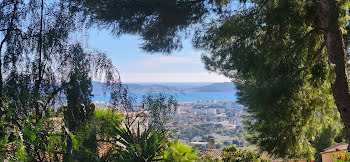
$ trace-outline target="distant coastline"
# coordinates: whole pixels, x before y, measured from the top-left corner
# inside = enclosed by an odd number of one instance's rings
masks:
[[[138,102],[142,100],[142,96],[151,93],[164,93],[176,97],[178,102],[191,102],[198,101],[202,102],[221,101],[237,101],[236,94],[236,89],[233,83],[229,82],[224,82],[222,83],[126,83],[131,94],[135,96]],[[109,102],[109,93],[104,93],[103,89],[104,83],[98,82],[93,82],[93,95],[94,93],[93,102]]]

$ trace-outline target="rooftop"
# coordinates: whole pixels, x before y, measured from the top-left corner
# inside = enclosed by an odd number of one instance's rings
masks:
[[[344,142],[343,142],[338,144],[325,149],[323,150],[325,151],[321,152],[321,154],[328,153],[336,152],[338,148],[340,152],[341,151],[347,150],[348,146],[348,144]]]

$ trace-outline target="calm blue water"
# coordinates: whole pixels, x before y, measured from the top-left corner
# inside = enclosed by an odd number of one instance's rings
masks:
[[[167,92],[161,92],[168,95],[172,95],[176,98],[178,102],[190,102],[200,100],[203,102],[212,101],[214,100],[219,101],[236,101],[236,96],[234,92],[199,92],[185,91],[177,92],[173,91],[169,91]],[[94,94],[93,101],[99,101],[108,102],[110,98],[108,93],[104,95],[101,91],[100,93],[95,92]],[[136,97],[137,97],[137,102],[138,102],[142,101],[142,96],[147,94],[150,92],[144,91],[138,91],[136,92],[132,92],[130,93]],[[160,92],[152,92],[156,94]]]
[[[145,85],[162,85],[167,87],[171,87],[179,89],[183,89],[185,91],[179,91],[167,90],[158,92],[150,91],[142,91],[134,90],[136,91],[131,91],[131,94],[137,98],[137,102],[143,101],[142,100],[142,96],[147,94],[150,93],[156,94],[162,92],[160,93],[165,93],[165,94],[174,96],[177,100],[179,102],[189,102],[201,100],[202,102],[213,101],[213,100],[220,101],[235,101],[237,100],[236,93],[236,89],[231,92],[219,92],[221,91],[213,92],[202,92],[190,91],[186,91],[186,89],[189,89],[209,85],[214,83],[200,83],[202,82],[189,83],[183,82],[185,83],[166,83],[162,82],[164,83],[138,83],[136,84]],[[109,102],[110,98],[109,94],[104,94],[103,89],[103,87],[102,89],[104,83],[93,82],[93,95],[94,93],[93,101],[96,101]]]

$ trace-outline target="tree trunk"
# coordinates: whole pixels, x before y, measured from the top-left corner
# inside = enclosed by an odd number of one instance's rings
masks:
[[[42,72],[43,68],[42,63],[42,57],[43,35],[43,20],[44,12],[43,14],[44,6],[44,0],[41,0],[41,7],[40,24],[40,28],[38,44],[38,56],[39,54],[38,61],[38,78],[35,82],[34,92],[35,94],[35,104],[36,118],[37,120],[41,119],[42,115],[42,114],[40,111],[40,106],[38,101],[40,98],[40,87],[42,80]]]
[[[318,15],[324,30],[324,38],[326,43],[326,47],[329,61],[331,69],[331,73],[334,72],[336,77],[334,82],[331,83],[331,87],[335,103],[341,116],[343,122],[345,126],[347,132],[348,140],[350,137],[350,96],[348,84],[348,80],[346,68],[346,56],[345,45],[343,40],[343,36],[339,26],[339,15],[338,17],[339,10],[336,4],[336,0],[320,0],[319,7],[319,15]],[[350,144],[347,150],[350,151]]]
[[[3,93],[3,83],[2,68],[2,53],[1,55],[2,51],[2,48],[4,43],[6,39],[5,38],[7,37],[5,37],[0,44],[0,107],[1,105],[2,107]],[[1,106],[0,109],[0,117],[5,113],[3,112],[5,111],[1,110]]]

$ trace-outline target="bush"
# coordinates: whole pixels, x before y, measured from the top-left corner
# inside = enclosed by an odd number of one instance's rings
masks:
[[[179,141],[178,140],[176,141],[171,141],[169,144],[169,149],[165,151],[164,152],[164,157],[165,161],[169,161],[186,162],[190,162],[194,161],[199,158],[198,157],[196,154],[196,150],[195,150],[190,146],[185,145]]]
[[[202,155],[197,161],[200,162],[215,162],[213,161],[218,162],[222,162],[222,159],[217,157],[212,156],[214,155],[207,154]]]
[[[225,147],[223,148],[222,159],[225,162],[266,162],[270,161],[269,159],[264,157],[264,156],[257,152],[256,151],[239,149],[234,145],[233,146]]]
[[[334,162],[350,162],[350,153],[346,153],[338,152],[334,154],[336,156],[336,160],[335,158]]]

